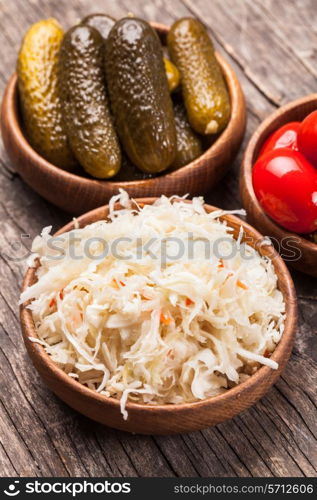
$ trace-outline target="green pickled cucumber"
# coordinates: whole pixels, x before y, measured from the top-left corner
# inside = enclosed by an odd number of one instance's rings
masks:
[[[82,167],[91,175],[98,178],[111,178],[119,171],[121,164],[121,154],[118,139],[112,122],[105,85],[103,60],[104,54],[104,46],[102,37],[96,29],[88,26],[79,25],[72,28],[66,33],[61,46],[59,62],[59,82],[61,90],[61,98],[65,110],[64,114],[67,133],[72,150]]]
[[[163,171],[169,167],[173,161],[176,153],[176,134],[172,103],[170,95],[163,61],[162,48],[157,34],[148,23],[140,19],[128,17],[120,20],[114,26],[109,34],[106,45],[105,67],[111,106],[114,115],[116,128],[125,151],[133,163],[142,170],[149,173],[157,173]]]
[[[179,70],[181,76],[183,96],[190,124],[196,132],[203,134],[215,134],[221,132],[226,126],[230,117],[230,100],[222,72],[215,55],[213,44],[203,25],[198,20],[191,18],[182,18],[173,24],[168,34],[168,47],[172,60]]]
[[[106,15],[107,14],[95,13],[97,14],[92,14],[85,17],[81,22],[82,24],[90,26],[94,28],[100,33],[104,40],[106,40],[110,31],[115,23],[115,19],[110,16]]]
[[[69,146],[62,117],[62,108],[58,91],[57,78],[58,54],[64,34],[63,30],[55,19],[52,18],[40,21],[31,26],[25,35],[18,55],[17,68],[19,95],[24,126],[27,137],[32,147],[47,160],[55,165],[68,170],[72,169],[76,163]]]
[[[135,181],[145,180],[154,177],[154,175],[145,172],[136,167],[131,161],[127,155],[123,151],[122,158],[122,165],[120,170],[118,174],[111,180],[120,182]]]
[[[86,16],[81,22],[83,24],[88,25],[98,30],[105,41],[107,40],[109,33],[116,21],[113,17],[101,13],[97,13]],[[163,58],[170,92],[173,92],[179,85],[180,81],[180,77],[178,69],[175,66],[167,57]]]
[[[202,154],[203,152],[202,142],[199,136],[194,132],[189,123],[187,116],[186,110],[183,103],[177,103],[174,107],[174,112],[176,129],[177,139],[177,150],[175,158],[172,164],[173,170],[181,167],[191,162]]]

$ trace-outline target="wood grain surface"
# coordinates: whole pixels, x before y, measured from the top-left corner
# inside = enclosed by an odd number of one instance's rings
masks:
[[[57,399],[42,382],[29,361],[21,337],[17,303],[22,278],[25,268],[23,258],[30,246],[31,239],[45,226],[52,224],[55,230],[69,220],[69,216],[53,207],[31,191],[14,172],[10,163],[2,151],[0,158],[1,245],[0,256],[0,475],[65,476],[269,476],[317,476],[317,421],[316,417],[317,353],[317,279],[293,272],[299,303],[299,326],[293,354],[283,375],[265,398],[235,419],[204,431],[181,435],[157,437],[130,435],[103,427],[79,415]],[[217,49],[230,61],[238,75],[247,99],[248,115],[248,129],[240,155],[221,184],[205,198],[209,203],[226,208],[241,207],[238,192],[238,174],[243,150],[251,134],[262,120],[278,106],[308,93],[316,92],[316,75],[317,13],[315,0],[214,0],[210,2],[203,0],[93,0],[10,0],[0,0],[0,78],[1,94],[15,65],[16,56],[22,36],[29,24],[44,17],[55,16],[67,27],[85,15],[100,10],[119,17],[131,11],[148,19],[168,24],[180,16],[195,15],[207,24],[216,42]],[[13,252],[22,258],[19,262],[11,260]]]

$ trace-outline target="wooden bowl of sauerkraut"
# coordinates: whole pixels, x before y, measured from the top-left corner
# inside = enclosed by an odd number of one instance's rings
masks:
[[[108,426],[134,433],[153,434],[168,434],[186,432],[208,427],[230,419],[260,399],[275,382],[283,370],[291,353],[295,333],[297,314],[294,285],[284,262],[268,241],[249,225],[233,214],[205,204],[200,197],[190,201],[178,198],[148,198],[132,200],[122,191],[110,204],[87,213],[62,228],[52,237],[48,227],[33,242],[33,256],[24,280],[21,298],[21,321],[24,341],[34,365],[49,388],[68,405],[90,418]]]

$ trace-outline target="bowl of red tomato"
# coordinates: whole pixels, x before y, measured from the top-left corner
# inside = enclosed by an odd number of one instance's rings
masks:
[[[287,263],[296,269],[311,275],[317,277],[317,94],[312,94],[283,106],[273,113],[260,125],[251,138],[245,152],[240,172],[240,193],[243,205],[247,212],[248,221],[262,233],[267,236]]]

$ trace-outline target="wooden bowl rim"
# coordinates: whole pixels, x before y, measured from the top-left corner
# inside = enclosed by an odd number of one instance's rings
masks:
[[[240,174],[240,185],[244,180],[244,188],[248,190],[248,193],[252,201],[252,203],[261,214],[265,223],[269,227],[274,228],[275,233],[279,234],[281,238],[285,238],[294,237],[298,238],[299,246],[310,252],[316,253],[317,258],[317,244],[302,237],[301,234],[291,232],[274,222],[263,210],[254,192],[252,178],[252,171],[255,159],[255,151],[258,145],[259,140],[261,137],[275,120],[287,113],[306,104],[316,101],[316,109],[317,107],[317,93],[313,93],[285,104],[270,114],[256,129],[250,139],[245,150],[242,162],[242,166]]]
[[[20,316],[24,341],[28,348],[32,350],[32,356],[47,367],[48,372],[61,384],[67,386],[69,390],[81,393],[101,403],[110,405],[120,411],[120,400],[102,395],[93,390],[86,387],[70,377],[60,368],[56,364],[45,351],[42,345],[30,341],[29,337],[37,337],[36,331],[31,311],[26,308],[28,303],[20,305]],[[280,341],[269,359],[282,363],[284,351],[289,345],[293,343],[297,321],[297,301],[295,289],[291,276],[283,260],[272,246],[259,246],[258,252],[265,255],[269,249],[274,267],[278,275],[280,286],[282,282],[284,291],[283,296],[286,308],[284,330]],[[127,402],[126,407],[127,411],[140,411],[144,412],[159,411],[161,414],[199,408],[208,406],[210,408],[220,403],[224,404],[232,402],[244,391],[253,390],[261,381],[265,382],[273,371],[270,367],[262,365],[250,378],[220,395],[189,403],[158,405]],[[227,214],[219,218],[227,222],[229,226],[237,224],[243,227],[246,235],[252,236],[254,243],[262,241],[263,237],[260,233],[247,223],[235,216]],[[103,205],[80,216],[76,219],[79,223],[84,221],[83,227],[89,222],[105,219],[107,215],[108,205]],[[36,267],[27,269],[22,286],[23,292],[34,280]],[[149,198],[134,198],[138,203],[151,204],[159,198],[150,196]],[[71,221],[56,232],[55,236],[74,228],[74,221]],[[205,203],[206,210],[210,212],[220,209]],[[85,223],[85,219],[91,221]],[[190,203],[191,199],[186,201]]]
[[[28,154],[31,160],[39,166],[39,168],[50,170],[56,177],[61,179],[61,182],[75,182],[81,188],[88,188],[93,186],[102,188],[106,187],[113,190],[133,188],[137,186],[146,187],[166,179],[176,179],[180,181],[191,171],[203,163],[207,162],[209,158],[220,155],[223,149],[223,145],[230,141],[238,127],[243,126],[241,123],[241,115],[238,110],[241,103],[245,109],[245,101],[241,86],[237,77],[231,65],[216,51],[216,56],[221,66],[229,92],[231,104],[231,115],[228,125],[211,146],[204,151],[203,154],[188,164],[173,171],[148,179],[129,181],[123,181],[101,180],[84,177],[60,168],[46,160],[33,149],[27,140],[23,132],[21,123],[17,111],[16,103],[18,94],[17,81],[17,76],[14,72],[9,81],[4,95],[6,100],[10,105],[8,108],[8,119],[19,146],[23,150]],[[159,23],[151,22],[152,27],[160,33],[164,35],[169,31],[169,27]]]

